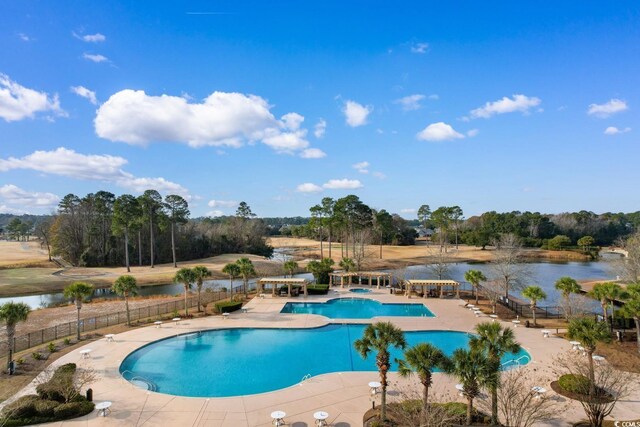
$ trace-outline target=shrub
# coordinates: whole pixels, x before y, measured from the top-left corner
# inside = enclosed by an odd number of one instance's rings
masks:
[[[3,409],[2,414],[3,417],[12,418],[27,418],[35,416],[37,413],[35,406],[35,404],[39,399],[37,395],[27,395],[19,398],[15,401],[9,404]]]
[[[25,363],[25,359],[23,358],[18,358],[16,361],[17,364],[20,365],[24,364]]]
[[[39,352],[33,352],[32,354],[32,358],[35,360],[41,360],[43,359],[43,355]]]
[[[54,415],[54,411],[56,407],[60,405],[60,403],[55,401],[38,399],[35,403],[35,410],[39,416],[46,417],[50,417]]]
[[[47,347],[49,352],[52,353],[56,351],[56,347],[54,343],[52,342],[50,342]]]
[[[580,375],[569,374],[565,374],[560,377],[558,381],[558,385],[564,390],[572,393],[581,394],[588,394],[590,386],[590,381],[587,377]]]
[[[216,310],[220,313],[229,313],[237,310],[241,308],[242,306],[242,302],[227,301],[223,301],[215,304]]]
[[[308,287],[307,285],[308,294],[311,295],[323,295],[328,293],[329,289],[329,285],[309,285]]]
[[[63,341],[64,344],[66,345],[70,345],[71,341],[71,339],[69,338],[65,338]]]
[[[36,391],[42,400],[52,400],[60,402],[64,402],[68,399],[64,396],[68,395],[68,391],[73,387],[73,379],[76,369],[76,365],[73,363],[69,363],[58,367],[51,378],[46,382],[37,386]]]
[[[82,401],[66,403],[57,406],[54,410],[54,416],[58,419],[65,419],[79,417],[87,414],[93,411],[95,406],[93,402],[84,400]]]

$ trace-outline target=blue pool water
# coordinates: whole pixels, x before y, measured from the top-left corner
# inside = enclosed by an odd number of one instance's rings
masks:
[[[380,316],[404,316],[427,317],[434,317],[434,314],[422,304],[417,303],[413,304],[404,303],[384,304],[374,300],[361,298],[336,298],[323,303],[305,303],[290,302],[286,303],[280,313],[309,314],[316,314],[325,316],[332,319],[367,319]]]
[[[355,288],[348,290],[353,293],[370,293],[371,291],[370,289],[358,288]]]
[[[139,349],[129,355],[120,366],[120,372],[127,381],[134,379],[152,384],[156,391],[167,394],[196,397],[219,397],[245,395],[273,391],[299,383],[305,375],[313,376],[325,373],[351,371],[376,371],[374,352],[365,360],[354,350],[353,342],[361,337],[366,325],[346,324],[342,325],[330,325],[313,329],[237,329],[215,330],[157,341]],[[424,342],[430,342],[449,355],[456,349],[466,347],[469,339],[468,333],[445,331],[418,331],[404,333],[409,346]],[[521,357],[522,364],[529,361],[528,353],[523,350],[519,354],[506,356],[503,361],[515,360]],[[394,349],[391,353],[391,361],[402,357],[402,352]],[[372,381],[378,374],[372,373]],[[391,370],[397,369],[394,362]]]

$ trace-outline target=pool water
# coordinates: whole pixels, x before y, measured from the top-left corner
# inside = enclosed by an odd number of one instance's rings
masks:
[[[353,293],[369,293],[372,291],[369,289],[359,288],[356,288],[348,290]]]
[[[131,353],[120,366],[120,372],[126,380],[142,381],[155,391],[173,395],[197,397],[220,397],[246,395],[277,390],[299,383],[306,374],[312,376],[333,372],[358,371],[376,371],[374,352],[365,361],[355,350],[352,342],[362,337],[366,325],[344,324],[311,329],[261,329],[257,328],[214,330],[156,341]],[[466,347],[469,339],[468,333],[451,331],[417,331],[404,333],[409,346],[424,342],[430,342],[449,355],[456,349]],[[529,361],[528,353],[523,350],[517,354],[504,356],[503,361],[520,359],[523,364]],[[391,360],[402,357],[402,351],[392,349]],[[371,378],[375,379],[378,374],[372,373]],[[392,363],[392,370],[396,370],[396,364]]]
[[[434,314],[426,307],[422,304],[416,303],[401,303],[385,304],[371,299],[359,298],[336,298],[323,303],[293,302],[286,303],[280,313],[309,314],[316,314],[325,316],[332,319],[368,319],[380,316],[402,316],[425,317],[434,317]]]

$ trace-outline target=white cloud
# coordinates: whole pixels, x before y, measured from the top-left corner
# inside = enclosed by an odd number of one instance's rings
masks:
[[[304,193],[315,193],[323,191],[322,187],[312,183],[304,183],[302,184],[301,184],[296,187],[296,191]]]
[[[411,46],[411,52],[414,53],[423,54],[427,52],[429,47],[429,44],[424,42],[418,42],[420,43],[416,43]]]
[[[618,99],[613,99],[603,104],[590,104],[588,109],[587,114],[595,116],[601,118],[605,118],[617,113],[627,110],[628,108],[626,101]]]
[[[77,95],[86,99],[90,101],[92,104],[97,105],[97,102],[96,93],[82,86],[72,86],[71,91]]]
[[[281,118],[285,128],[290,129],[288,130],[294,131],[299,130],[300,126],[304,120],[304,117],[297,113],[293,112],[283,115]]]
[[[42,192],[29,192],[11,184],[0,186],[0,199],[3,199],[7,205],[17,205],[21,207],[36,208],[50,208],[55,207],[60,200],[60,197],[52,193]]]
[[[443,122],[438,122],[429,125],[416,135],[419,140],[432,141],[442,141],[465,138],[464,136],[456,131],[449,125]]]
[[[318,122],[314,127],[314,136],[318,139],[323,137],[325,133],[327,124],[325,120],[321,118]]]
[[[340,179],[331,179],[322,186],[323,188],[328,189],[357,189],[363,187],[362,183],[358,180]]]
[[[352,165],[352,167],[358,171],[359,172],[365,174],[369,173],[368,167],[371,165],[366,161],[364,161]]]
[[[439,95],[437,94],[432,94],[427,97],[431,100],[437,100],[439,99]]]
[[[73,35],[77,38],[81,40],[86,42],[93,43],[103,42],[106,40],[106,36],[100,33],[84,35],[81,35],[74,32]]]
[[[342,111],[345,116],[347,124],[352,127],[356,127],[361,126],[366,124],[368,115],[373,111],[373,106],[364,106],[354,101],[348,100],[344,104]]]
[[[303,150],[300,155],[300,157],[308,159],[316,159],[326,157],[326,153],[323,151],[317,148],[310,148]]]
[[[30,213],[26,211],[25,210],[13,208],[6,205],[0,205],[0,213],[19,215]]]
[[[43,112],[50,112],[57,116],[67,116],[66,112],[61,109],[57,94],[52,96],[45,92],[41,92],[27,88],[13,81],[6,75],[0,73],[0,117],[8,122],[21,120],[27,118],[33,118],[36,113]]]
[[[418,211],[414,208],[405,208],[400,210],[401,213],[409,214],[410,213],[412,214],[417,212]]]
[[[178,194],[190,200],[189,190],[179,184],[167,180],[161,177],[137,177],[121,169],[127,162],[125,158],[108,155],[86,155],[61,147],[51,151],[38,151],[21,158],[10,157],[6,159],[0,159],[0,172],[18,169],[32,170],[48,174],[56,175],[83,180],[91,180],[112,183],[128,190],[138,193],[151,188],[167,194]]]
[[[613,135],[630,132],[632,128],[628,127],[622,129],[612,126],[605,128],[604,134],[609,135]]]
[[[385,179],[386,177],[387,176],[383,173],[378,171],[375,171],[371,174],[375,177],[381,179]]]
[[[471,118],[489,118],[495,115],[514,112],[521,112],[527,114],[531,108],[536,107],[542,102],[538,97],[530,97],[520,94],[516,94],[511,97],[513,98],[504,97],[498,101],[488,102],[482,107],[475,109],[470,112]]]
[[[83,53],[83,58],[90,61],[97,63],[106,62],[108,62],[108,58],[100,54],[95,54]]]
[[[32,40],[29,36],[23,33],[18,33],[18,37],[23,41],[28,42]]]
[[[425,95],[419,94],[414,94],[395,100],[394,103],[396,104],[400,104],[404,111],[410,111],[417,110],[421,108],[420,101],[426,98]]]
[[[236,208],[239,204],[239,202],[234,200],[217,200],[213,199],[208,202],[207,205],[212,208]]]
[[[209,217],[220,217],[224,215],[224,212],[220,210],[214,210],[207,212],[206,216],[207,215]]]
[[[126,89],[114,94],[98,109],[95,120],[95,129],[98,136],[113,141],[117,141],[135,145],[145,145],[152,142],[164,141],[185,143],[192,147],[215,146],[240,147],[245,143],[260,141],[278,152],[289,154],[307,149],[310,145],[306,138],[307,130],[300,127],[305,117],[295,113],[287,113],[278,121],[270,111],[271,106],[261,97],[236,93],[214,92],[199,103],[193,103],[183,97],[166,95],[156,96],[147,95],[144,91]]]
[[[472,129],[466,132],[466,133],[468,137],[474,137],[478,135],[479,134],[479,130],[477,129]]]

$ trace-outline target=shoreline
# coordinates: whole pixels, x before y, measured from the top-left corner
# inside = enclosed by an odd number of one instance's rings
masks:
[[[27,276],[31,272],[37,272],[36,277],[23,279],[29,283],[19,283],[0,285],[0,298],[35,296],[61,292],[68,284],[78,280],[90,282],[97,289],[108,289],[119,275],[130,274],[137,278],[139,287],[148,287],[165,285],[173,283],[173,276],[177,270],[170,264],[161,264],[152,269],[148,266],[132,266],[129,274],[124,267],[75,267],[64,269],[58,267],[49,269],[35,268],[24,268],[12,270],[0,270],[0,283],[3,274],[18,272]],[[436,255],[424,253],[431,250],[426,244],[410,246],[383,246],[383,255],[389,258],[378,259],[372,256],[368,257],[363,264],[363,270],[397,270],[426,264]],[[229,279],[221,271],[224,264],[245,256],[252,260],[260,276],[273,276],[282,275],[282,261],[245,254],[226,254],[199,260],[180,262],[178,268],[205,265],[212,271],[211,279],[218,280]],[[302,271],[310,260],[319,259],[320,253],[319,243],[305,239],[297,239],[297,245],[286,246],[282,244],[291,243],[291,239],[271,238],[269,243],[276,243],[275,248],[288,250],[284,252],[298,262]],[[549,251],[537,249],[524,249],[523,261],[530,262],[565,263],[570,262],[591,262],[588,256],[566,251]],[[475,263],[482,264],[491,262],[493,249],[472,248],[460,245],[460,249],[450,248],[445,263]],[[337,265],[340,260],[340,244],[332,243],[332,256]],[[368,248],[371,254],[373,249],[378,250],[377,246]]]

